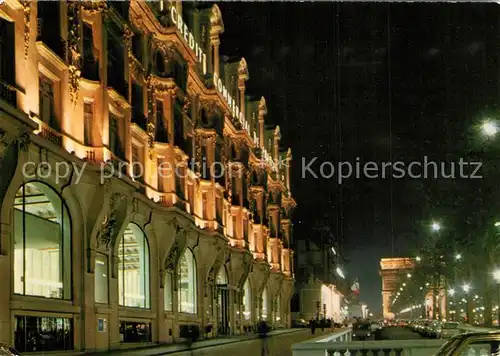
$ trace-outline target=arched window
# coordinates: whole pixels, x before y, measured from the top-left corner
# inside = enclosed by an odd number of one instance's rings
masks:
[[[269,306],[268,296],[267,287],[265,287],[262,293],[262,316],[261,316],[263,320],[267,320],[268,314],[268,304]]]
[[[129,223],[118,245],[119,269],[118,273],[119,293],[119,304],[123,306],[141,308],[150,308],[149,283],[150,279],[149,272],[149,250],[147,240],[142,230],[135,224]]]
[[[177,269],[179,284],[178,290],[179,308],[179,312],[191,314],[196,314],[197,300],[196,295],[197,291],[196,270],[196,262],[193,254],[190,249],[186,249],[179,261]]]
[[[22,186],[16,194],[14,206],[14,293],[19,294],[60,299],[71,299],[71,246],[72,242],[71,233],[71,220],[64,202],[57,193],[45,184],[38,182],[30,182]]]
[[[251,318],[251,309],[252,305],[251,300],[251,291],[249,279],[247,278],[244,285],[243,290],[243,311],[244,319],[246,320],[250,320]]]
[[[228,283],[228,278],[226,269],[224,265],[219,269],[219,271],[216,278],[216,284],[219,285],[227,285]]]

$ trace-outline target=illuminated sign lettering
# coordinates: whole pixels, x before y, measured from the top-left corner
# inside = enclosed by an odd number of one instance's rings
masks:
[[[181,14],[179,14],[174,6],[171,6],[170,9],[171,20],[176,26],[179,32],[191,50],[193,50],[196,55],[198,61],[202,66],[204,76],[207,73],[207,59],[202,47],[196,42],[192,33],[189,29],[187,25],[183,20]]]

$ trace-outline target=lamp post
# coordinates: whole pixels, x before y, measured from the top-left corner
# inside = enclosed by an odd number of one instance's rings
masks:
[[[450,296],[450,300],[453,300],[453,297],[455,293],[455,291],[452,287],[448,292]],[[449,319],[454,319],[453,317]],[[452,309],[451,307],[450,309]],[[450,312],[449,314],[451,314]],[[455,312],[456,314],[456,311]]]
[[[497,301],[498,305],[497,310],[497,319],[499,329],[500,327],[500,269],[498,269],[494,271],[493,275],[497,285]]]
[[[435,239],[434,243],[434,247],[433,266],[434,270],[433,277],[433,290],[432,294],[433,296],[432,315],[432,319],[436,319],[438,315],[439,311],[439,292],[441,275],[440,270],[440,261],[438,257],[437,246],[437,242]],[[435,220],[431,225],[431,229],[434,234],[439,234],[442,228],[441,224]]]

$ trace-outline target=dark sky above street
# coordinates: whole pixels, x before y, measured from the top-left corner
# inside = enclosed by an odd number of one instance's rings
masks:
[[[445,4],[423,3],[272,3],[256,2],[248,3],[224,2],[219,4],[225,25],[221,48],[223,54],[246,57],[250,74],[247,93],[265,96],[269,108],[268,122],[280,125],[283,136],[283,145],[291,145],[293,152],[293,193],[299,205],[295,217],[295,239],[314,238],[312,229],[321,219],[326,219],[349,262],[346,267],[349,279],[359,277],[362,300],[373,310],[381,310],[381,288],[378,274],[380,257],[408,256],[425,237],[427,224],[435,217],[440,198],[432,194],[443,182],[430,179],[347,179],[340,186],[335,179],[301,178],[301,161],[318,157],[317,166],[324,161],[355,161],[358,156],[361,161],[422,161],[424,156],[436,161],[446,160],[463,148],[463,143],[478,140],[472,129],[483,117],[498,114],[500,67],[500,16],[497,4],[451,3]]]

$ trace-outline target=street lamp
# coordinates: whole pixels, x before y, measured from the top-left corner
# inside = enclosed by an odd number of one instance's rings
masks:
[[[450,296],[453,296],[455,294],[455,290],[453,288],[448,291]]]
[[[432,230],[436,232],[437,232],[441,229],[441,225],[437,222],[433,222],[431,226]]]
[[[417,262],[420,262],[421,261],[421,257],[419,256],[417,256],[416,259]]]
[[[459,253],[455,255],[455,258],[457,261],[461,259],[462,258],[461,253],[460,255]]]
[[[494,271],[493,275],[495,280],[497,284],[497,293],[498,305],[500,305],[500,269],[498,269]],[[498,326],[500,329],[500,308],[497,309]]]
[[[468,293],[470,290],[470,284],[466,283],[462,286],[463,291],[466,293]]]
[[[409,273],[407,274],[407,278],[411,278],[412,275]]]
[[[482,123],[481,128],[482,131],[485,136],[493,137],[494,136],[498,133],[498,127],[496,123],[490,120],[487,120]]]

